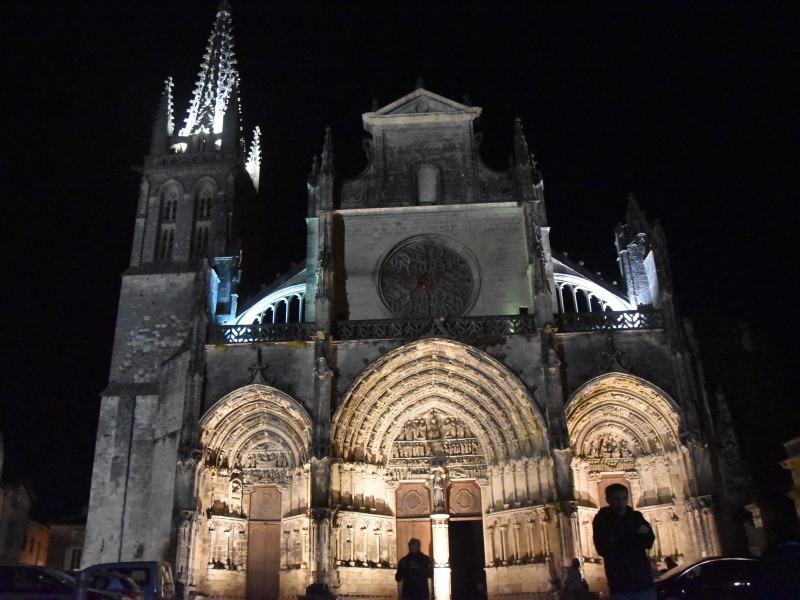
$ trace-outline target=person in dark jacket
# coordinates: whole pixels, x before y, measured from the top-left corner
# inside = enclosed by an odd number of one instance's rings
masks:
[[[760,558],[758,575],[755,584],[756,599],[761,600],[796,600],[800,594],[800,530],[796,520],[778,516],[771,524],[768,533],[772,543],[770,547]]]
[[[600,509],[593,522],[593,534],[595,547],[604,560],[605,570],[612,600],[656,600],[652,565],[646,551],[653,546],[655,538],[653,530],[640,512],[634,510],[628,506],[628,490],[623,484],[611,484],[606,489],[606,499],[608,506]]]
[[[408,543],[409,553],[399,561],[395,578],[398,582],[402,581],[402,600],[430,600],[428,579],[433,579],[433,567],[430,558],[421,552],[421,541],[413,537]]]

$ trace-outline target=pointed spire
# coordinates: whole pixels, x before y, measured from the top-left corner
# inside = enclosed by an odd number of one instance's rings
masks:
[[[261,161],[261,155],[260,140],[261,134],[260,127],[256,126],[254,130],[253,140],[251,144],[249,154],[246,163],[246,169],[255,187],[257,192],[259,188],[259,184]]]
[[[634,192],[630,192],[628,196],[627,217],[627,226],[631,229],[633,234],[641,233],[650,234],[650,226],[644,213],[635,198]]]
[[[166,114],[166,130],[168,136],[172,136],[174,132],[174,120],[173,87],[174,85],[172,77],[168,77],[165,81],[165,89],[162,98],[162,114]]]
[[[198,79],[185,123],[185,127],[181,130],[180,135],[185,136],[198,133],[220,133],[223,128],[223,121],[230,97],[239,76],[236,66],[230,8],[228,0],[222,0],[219,6],[214,25],[204,54]]]
[[[333,173],[333,162],[334,156],[333,149],[332,130],[329,125],[328,127],[326,127],[324,143],[321,158],[321,163],[320,167],[322,172]]]
[[[530,165],[530,156],[527,141],[525,136],[521,119],[517,116],[514,123],[514,140],[515,160],[516,166],[523,166]]]
[[[160,105],[155,119],[153,133],[151,139],[151,145],[150,154],[152,155],[165,153],[167,142],[168,137],[173,135],[174,126],[173,113],[173,98],[172,94],[173,84],[173,79],[169,76],[165,82],[165,88],[162,94]]]

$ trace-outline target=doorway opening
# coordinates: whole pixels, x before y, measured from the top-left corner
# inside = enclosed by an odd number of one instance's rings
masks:
[[[484,568],[485,558],[482,519],[451,519],[448,530],[451,574],[451,600],[482,600],[487,598],[486,587],[486,578]]]

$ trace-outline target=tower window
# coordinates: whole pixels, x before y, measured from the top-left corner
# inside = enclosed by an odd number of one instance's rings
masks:
[[[174,243],[174,237],[175,231],[174,227],[162,227],[160,235],[158,254],[158,258],[170,258],[172,255]]]
[[[209,236],[209,226],[205,225],[200,225],[195,228],[193,243],[192,255],[196,257],[203,256],[208,248]]]
[[[165,221],[170,221],[175,220],[177,211],[177,199],[170,198],[166,200],[164,204],[163,219]]]
[[[213,195],[212,189],[208,188],[204,188],[198,196],[197,219],[208,219],[211,215],[211,211]]]
[[[162,216],[161,214],[162,221],[173,221],[176,219],[178,204],[178,192],[174,189],[169,189],[162,197]]]

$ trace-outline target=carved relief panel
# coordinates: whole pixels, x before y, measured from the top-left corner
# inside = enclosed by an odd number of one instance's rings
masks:
[[[397,512],[397,517],[402,518],[428,516],[431,514],[431,510],[430,491],[422,482],[409,482],[399,484],[396,492]]]
[[[243,450],[241,454],[237,456],[237,460],[240,464],[245,481],[252,484],[265,481],[281,482],[287,480],[289,470],[294,467],[291,455],[279,441],[266,436],[263,441]]]
[[[455,516],[481,516],[481,493],[478,484],[474,481],[454,481],[449,491],[449,513]]]
[[[277,486],[255,486],[250,495],[250,520],[269,520],[273,521],[281,519],[281,493]]]
[[[461,419],[441,413],[434,409],[425,415],[405,421],[399,436],[394,441],[388,467],[395,471],[394,476],[399,479],[428,474],[435,465],[447,465],[449,478],[481,477],[485,474],[486,461],[479,440]]]

